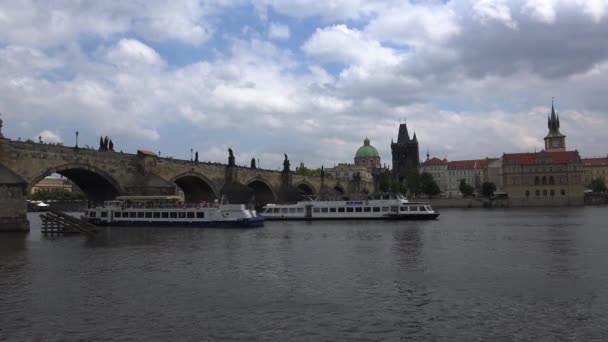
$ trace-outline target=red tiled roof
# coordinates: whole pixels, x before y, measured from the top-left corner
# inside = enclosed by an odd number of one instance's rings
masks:
[[[454,161],[448,162],[448,169],[450,170],[465,169],[481,169],[486,168],[486,160],[484,159],[480,159],[478,160],[470,160]]]
[[[552,152],[540,151],[542,152],[530,153],[520,153],[504,154],[503,158],[507,161],[514,161],[520,164],[524,165],[535,164],[537,159],[549,158],[553,164],[564,164],[579,158],[579,153],[576,151]]]
[[[442,160],[438,158],[435,157],[422,163],[421,166],[438,166],[447,165],[448,163],[449,162],[445,159]]]
[[[586,158],[588,159],[583,159],[581,160],[583,165],[586,166],[608,166],[608,158]]]

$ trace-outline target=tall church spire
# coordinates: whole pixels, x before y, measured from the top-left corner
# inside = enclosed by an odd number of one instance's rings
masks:
[[[565,151],[565,136],[561,133],[559,129],[560,127],[559,116],[556,112],[554,106],[554,101],[552,97],[552,102],[551,111],[548,117],[548,127],[549,131],[545,139],[545,150],[549,152],[561,151]]]

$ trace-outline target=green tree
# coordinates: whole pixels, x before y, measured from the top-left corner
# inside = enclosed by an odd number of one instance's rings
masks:
[[[475,189],[474,188],[474,187],[466,183],[465,179],[461,179],[460,181],[459,188],[460,193],[464,196],[462,197],[469,197],[473,195]]]
[[[320,176],[321,174],[321,170],[320,168],[314,169],[310,169],[305,166],[303,162],[301,162],[299,166],[296,169],[296,173],[299,174],[306,176]]]
[[[382,192],[387,192],[390,190],[392,181],[390,175],[386,173],[384,173],[379,176],[379,184],[378,182],[379,190]]]
[[[421,192],[421,188],[420,175],[418,169],[411,169],[408,173],[406,177],[407,186],[407,190],[412,194],[416,194]]]
[[[594,192],[607,192],[608,190],[606,185],[603,179],[601,178],[596,178],[592,180],[589,187]]]
[[[485,182],[483,183],[482,184],[482,195],[485,197],[492,197],[493,195],[496,190],[496,185],[492,182]]]
[[[431,174],[427,172],[423,172],[420,176],[420,188],[421,192],[427,195],[432,198],[432,197],[441,193],[441,191],[438,185]]]
[[[40,191],[36,193],[31,195],[31,199],[34,200],[44,201],[55,200],[61,201],[64,200],[83,200],[87,198],[83,193],[79,192],[75,192],[69,191],[65,189],[57,189],[54,191]]]

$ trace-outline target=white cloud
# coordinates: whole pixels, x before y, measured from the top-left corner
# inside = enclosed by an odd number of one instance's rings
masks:
[[[317,29],[311,38],[304,44],[303,49],[306,53],[314,57],[323,62],[338,62],[359,65],[394,65],[399,63],[400,59],[392,49],[384,47],[378,41],[366,36],[363,32],[350,29],[344,25],[337,25],[321,29]]]
[[[290,37],[290,31],[289,26],[281,24],[275,23],[271,23],[268,30],[268,37],[272,39],[279,40],[288,40]]]
[[[48,143],[61,143],[62,141],[61,136],[60,138],[59,134],[49,130],[45,130],[41,132],[40,131],[39,136],[43,142]]]
[[[515,29],[517,28],[517,23],[513,19],[511,15],[511,11],[507,0],[476,0],[473,4],[473,9],[476,14],[480,19],[483,23],[490,20],[495,20],[500,22],[510,28]]]
[[[371,36],[381,41],[389,41],[398,43],[418,46],[432,42],[432,43],[444,40],[460,32],[455,13],[445,5],[434,5],[430,6],[422,5],[413,5],[407,2],[403,2],[395,6],[379,12],[376,17],[369,22],[365,29]]]
[[[605,155],[608,100],[603,93],[608,76],[608,26],[605,1],[559,0],[472,1],[456,0],[445,3],[346,0],[327,2],[300,0],[290,3],[268,0],[269,6],[284,15],[300,18],[318,15],[322,22],[299,49],[283,49],[254,33],[255,21],[242,41],[221,30],[226,19],[218,14],[219,9],[239,5],[231,1],[184,3],[183,8],[168,2],[103,2],[86,9],[81,4],[32,2],[27,12],[10,3],[0,5],[0,110],[6,118],[5,134],[30,137],[43,129],[37,123],[50,116],[56,124],[50,133],[67,136],[75,122],[79,129],[144,146],[160,144],[164,154],[174,154],[167,145],[166,135],[191,136],[203,147],[200,159],[225,162],[226,146],[234,146],[241,164],[248,164],[250,158],[261,156],[262,167],[281,166],[283,151],[288,153],[294,165],[301,160],[311,167],[350,161],[366,135],[380,151],[384,162],[390,162],[389,138],[396,135],[399,118],[407,117],[412,133],[415,128],[422,147],[430,144],[431,152],[452,159],[497,156],[503,152],[528,151],[542,146],[549,100],[555,95],[568,145],[586,155]],[[308,25],[309,21],[282,17],[281,22],[296,33],[296,25]],[[83,36],[101,38],[101,42],[83,51],[79,45]],[[193,60],[184,64],[172,64],[174,58],[188,52]],[[276,39],[292,36],[272,32],[273,23],[263,22],[262,27],[269,24],[268,37]],[[220,45],[203,45],[217,29]],[[180,44],[163,45],[167,39],[193,45],[180,51]],[[255,6],[260,16],[267,9],[258,2]]]
[[[153,49],[139,41],[132,39],[121,39],[118,43],[106,52],[105,57],[109,63],[126,67],[142,64],[152,66],[157,66],[163,64],[162,57]]]

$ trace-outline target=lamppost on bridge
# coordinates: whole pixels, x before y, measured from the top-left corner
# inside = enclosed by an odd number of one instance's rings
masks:
[[[78,148],[78,140],[79,132],[77,131],[75,132],[76,140],[75,148]]]

